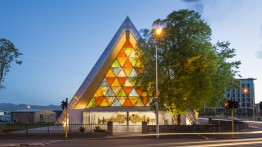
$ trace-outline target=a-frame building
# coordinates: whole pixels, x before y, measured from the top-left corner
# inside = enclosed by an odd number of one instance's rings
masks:
[[[137,85],[135,77],[143,71],[143,65],[139,56],[139,52],[135,49],[137,42],[141,37],[139,33],[129,18],[127,17],[117,32],[84,81],[76,93],[71,100],[68,107],[69,109],[69,123],[99,123],[111,120],[113,123],[130,125],[135,124],[141,124],[142,121],[147,121],[151,124],[155,124],[155,113],[151,111],[149,105],[151,102],[153,97],[145,91],[144,91]],[[173,124],[171,115],[163,112],[164,113],[160,113],[160,124]],[[65,123],[65,112],[60,117],[57,123]]]

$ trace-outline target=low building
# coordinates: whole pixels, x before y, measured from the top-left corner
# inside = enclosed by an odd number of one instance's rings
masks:
[[[0,110],[0,124],[3,123],[9,123],[10,121],[10,112],[8,112]]]
[[[20,110],[12,112],[11,113],[11,122],[14,123],[31,123],[48,122],[55,122],[56,120],[56,113],[50,110],[32,109],[27,109],[25,110]]]

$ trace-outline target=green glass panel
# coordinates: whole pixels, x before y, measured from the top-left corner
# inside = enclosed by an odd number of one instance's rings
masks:
[[[96,102],[94,98],[92,98],[87,106],[87,108],[93,107],[97,106]]]
[[[115,95],[112,89],[110,88],[107,93],[106,96],[115,96]]]
[[[109,105],[110,106],[111,106],[115,98],[116,97],[106,97],[107,101]]]
[[[105,87],[109,86],[105,78],[100,85],[100,86],[104,86]]]
[[[104,96],[105,96],[107,92],[110,87],[100,87],[100,89],[102,92]]]
[[[118,60],[115,60],[112,65],[111,67],[121,67],[120,62],[119,64]]]
[[[136,83],[136,80],[138,80],[134,77],[129,77],[129,79],[133,86],[134,85],[135,87]]]
[[[136,92],[135,88],[133,88],[129,95],[130,96],[138,96],[137,92]]]
[[[112,104],[111,106],[121,106],[121,105],[117,99],[115,99]]]
[[[117,98],[121,105],[123,105],[125,102],[127,97],[117,97]]]
[[[135,69],[133,69],[129,75],[129,77],[136,77],[137,75],[137,73]]]
[[[133,58],[129,58],[130,62],[131,62],[132,66],[135,66],[137,62],[137,60],[140,60],[137,58],[131,57]]]
[[[122,97],[122,96],[126,96],[126,94],[124,90],[122,88],[117,95],[117,96]]]
[[[123,48],[124,51],[127,56],[128,56],[132,53],[133,49],[134,48]]]
[[[106,99],[104,98],[100,105],[101,106],[109,106],[109,105]]]
[[[120,67],[114,67],[116,68],[112,68],[112,70],[114,73],[114,75],[118,75],[118,74],[121,69]]]

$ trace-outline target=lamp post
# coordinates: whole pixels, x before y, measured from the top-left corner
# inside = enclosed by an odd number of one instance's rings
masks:
[[[159,113],[158,115],[159,111],[158,104],[160,100],[159,101],[158,94],[158,60],[157,56],[158,57],[157,51],[158,49],[156,44],[155,46],[156,50],[155,51],[156,67],[156,98],[154,100],[156,108],[156,138],[159,139]],[[161,28],[157,28],[155,33],[159,36],[162,32],[162,29]]]

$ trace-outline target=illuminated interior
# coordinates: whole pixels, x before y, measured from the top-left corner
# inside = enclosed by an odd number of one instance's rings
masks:
[[[128,39],[127,39],[123,46],[120,50],[118,54],[110,68],[90,101],[87,106],[87,108],[99,106],[103,107],[110,106],[128,106],[126,107],[135,106],[149,106],[152,99],[147,92],[142,90],[138,85],[136,79],[137,75],[139,75],[143,70],[143,65],[136,51]]]

